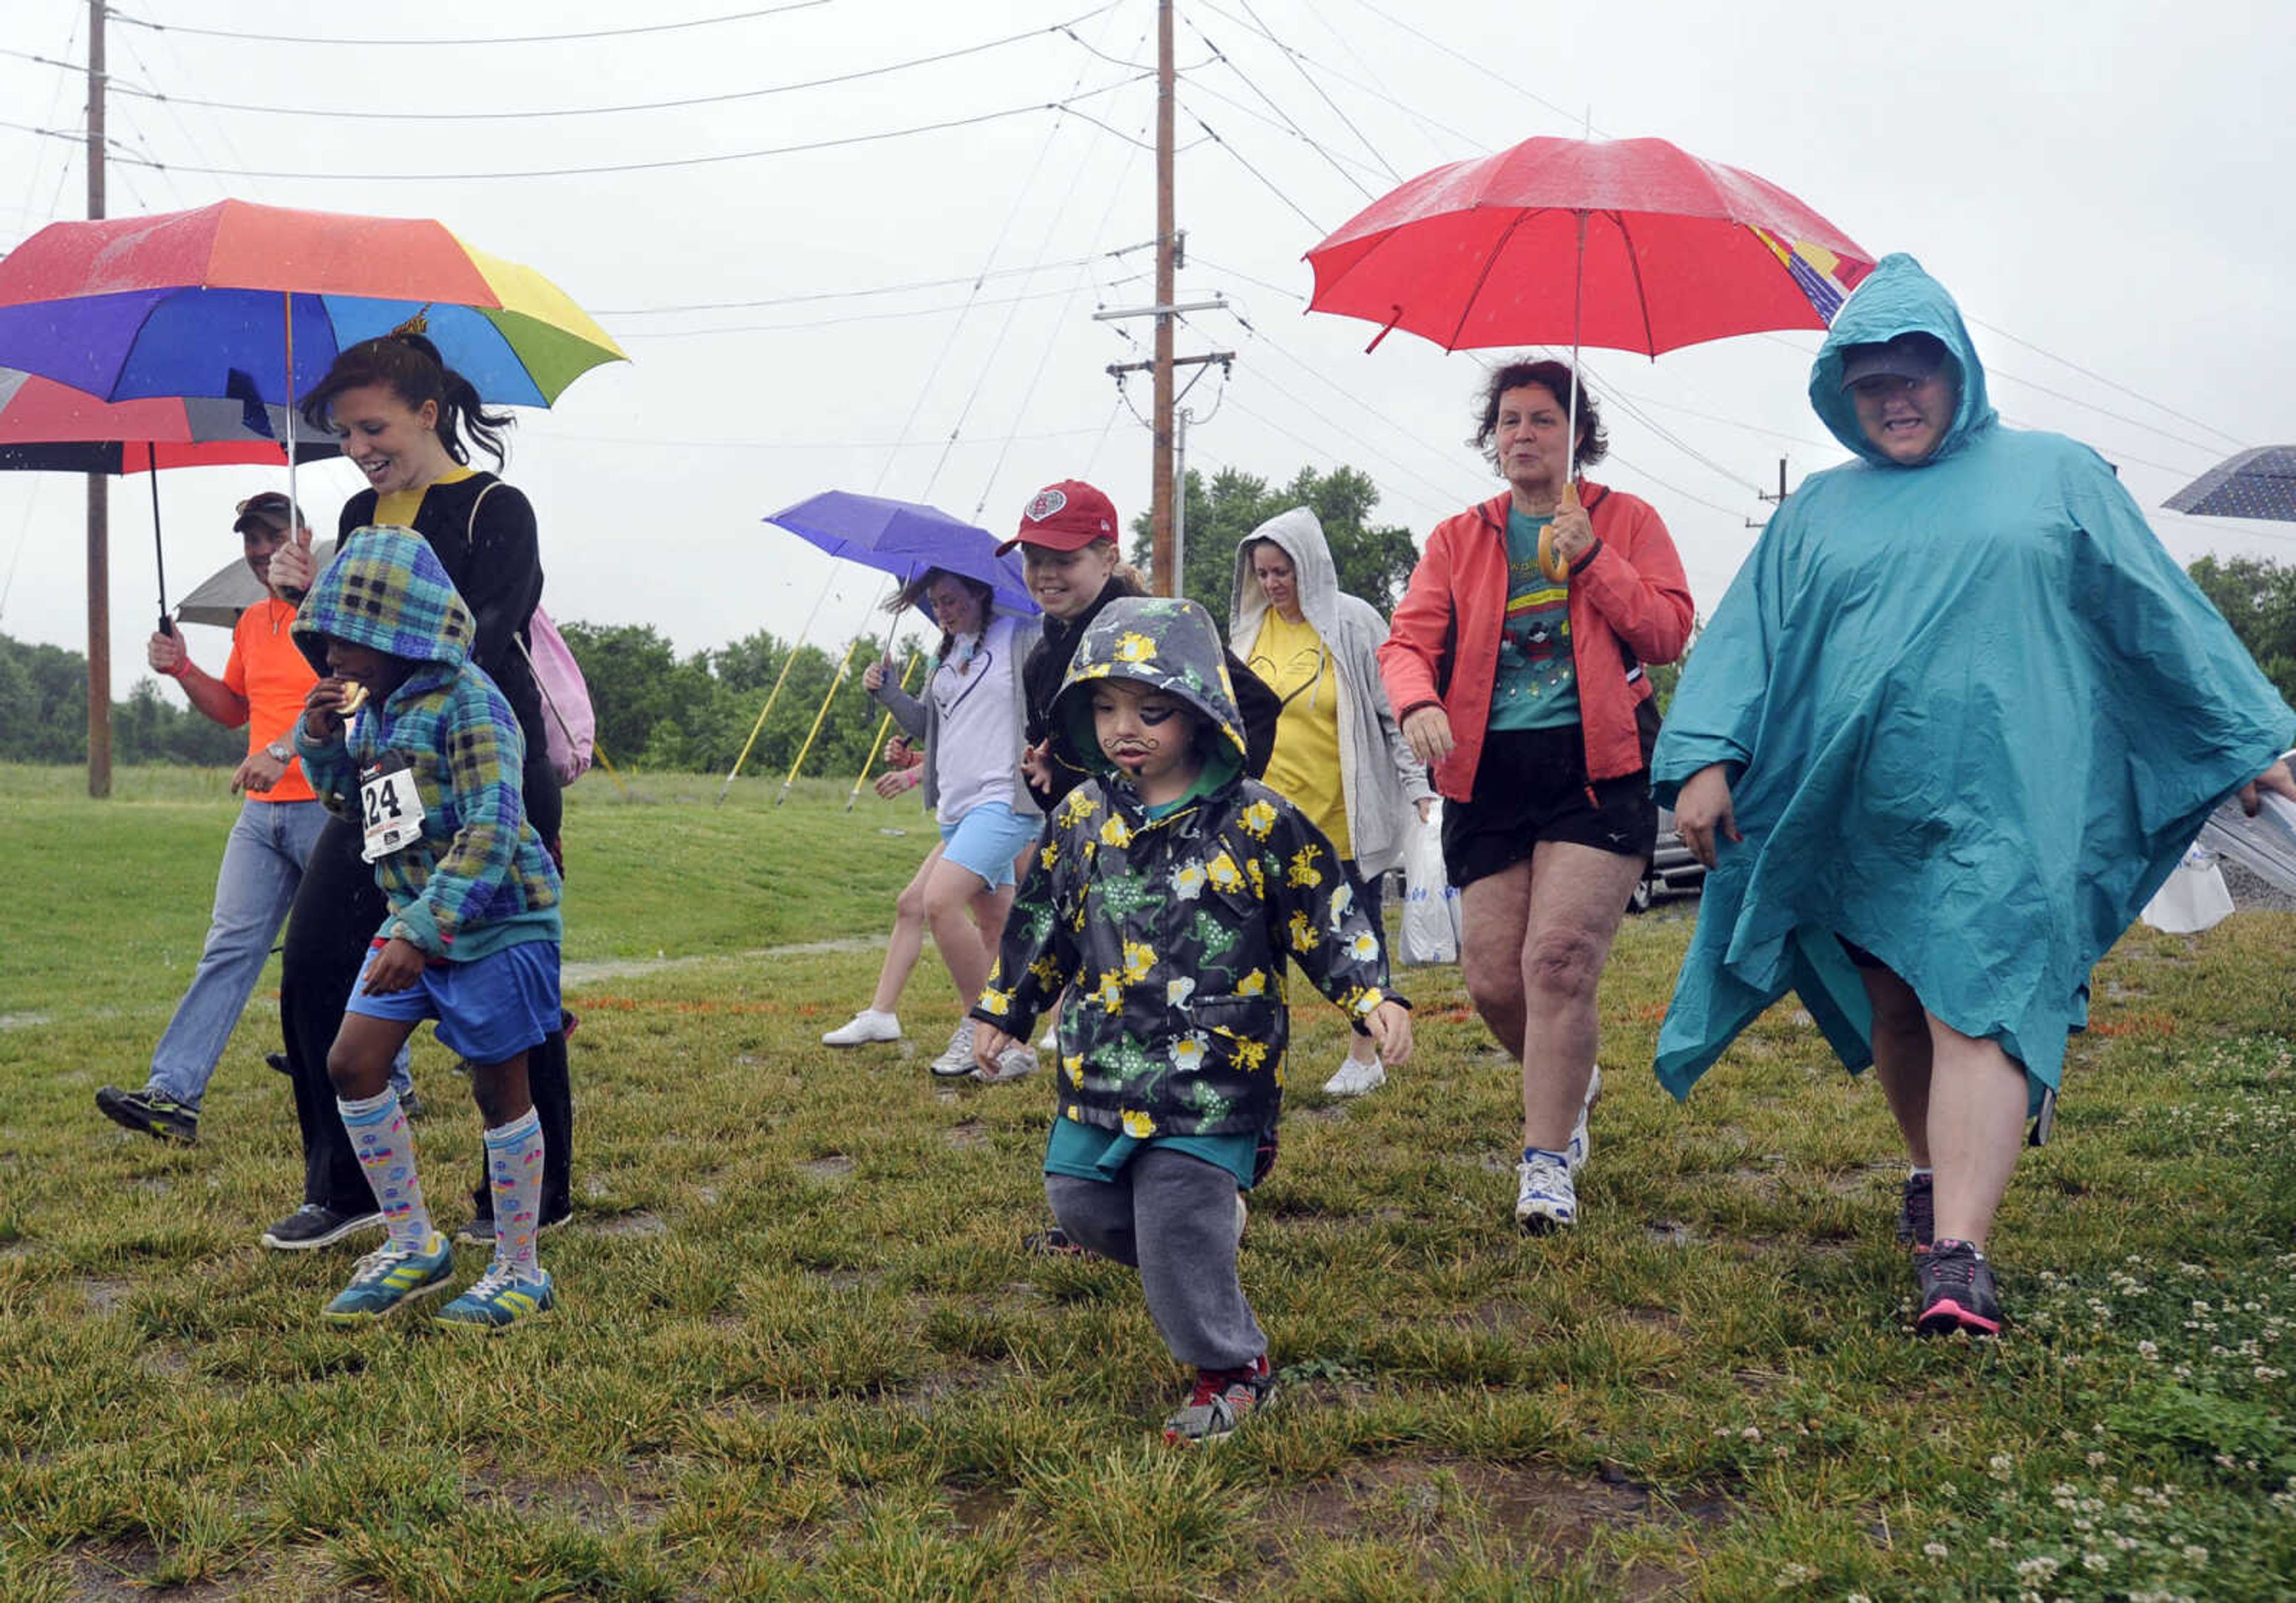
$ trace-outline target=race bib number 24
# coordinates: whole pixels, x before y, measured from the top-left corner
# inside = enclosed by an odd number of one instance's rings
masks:
[[[372,863],[419,838],[424,813],[414,776],[402,759],[392,754],[362,770],[360,786],[364,836],[363,860]]]

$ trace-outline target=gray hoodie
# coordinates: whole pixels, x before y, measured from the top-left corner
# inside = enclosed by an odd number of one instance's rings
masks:
[[[1434,797],[1423,767],[1410,751],[1385,693],[1374,653],[1389,634],[1386,622],[1368,601],[1341,592],[1327,544],[1313,510],[1297,506],[1263,523],[1237,548],[1229,638],[1234,651],[1247,656],[1268,608],[1247,555],[1252,542],[1266,539],[1282,548],[1292,560],[1302,614],[1324,644],[1338,690],[1341,790],[1356,868],[1367,878],[1398,863],[1416,801]]]

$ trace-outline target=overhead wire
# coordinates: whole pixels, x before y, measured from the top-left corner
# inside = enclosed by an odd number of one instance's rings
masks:
[[[1255,79],[1224,53],[1191,18],[1188,24],[1217,60],[1264,102],[1292,133],[1324,159],[1341,176],[1367,200],[1373,198],[1374,192],[1338,160],[1324,143],[1309,135]]]
[[[830,300],[868,298],[968,284],[1076,266],[1095,258],[1087,255],[1049,264],[1043,267],[1017,267],[851,290],[812,291],[785,296],[744,300],[688,303],[660,307],[598,308],[592,313],[596,317],[623,317],[685,314],[707,311],[750,310]]]
[[[1068,187],[1049,217],[1037,254],[1039,261],[1048,258],[1052,255],[1056,231],[1068,213],[1088,162],[1079,159],[1070,175]],[[994,363],[983,361],[947,437],[951,447],[960,436],[988,381]],[[1014,217],[1058,139],[1061,117],[1056,116],[1029,179],[1015,198]],[[999,351],[1006,342],[1018,313],[1015,308],[1007,307],[1004,319],[990,348]],[[946,449],[937,463],[922,500],[928,499],[948,457]],[[1081,84],[1084,68],[1078,68],[1078,82]],[[1135,45],[1136,55],[1141,45]]]
[[[1571,127],[1588,127],[1589,131],[1608,139],[1609,134],[1587,124],[1581,112],[1565,108],[1525,87],[1518,78],[1497,71],[1484,62],[1455,49],[1401,19],[1397,18],[1370,0],[1355,0],[1356,4],[1386,22],[1509,89],[1523,98],[1559,116]]]
[[[1061,102],[1036,102],[964,118],[950,119],[904,127],[742,151],[726,151],[708,155],[552,168],[484,172],[438,171],[416,173],[322,172],[273,170],[172,164],[176,171],[204,175],[280,180],[447,183],[507,181],[696,168],[840,148],[982,125],[1042,111],[1063,112],[1077,101],[1092,99],[1123,88],[1153,75],[1139,74],[1129,79],[1097,86]],[[161,165],[138,158],[138,165]]]
[[[1040,351],[1037,368],[1022,392],[1022,400],[1014,413],[1013,425],[983,484],[981,494],[972,511],[977,523],[987,505],[1031,400],[1042,392],[1044,374],[1057,344],[1060,320],[1064,320],[1076,290],[1081,288],[1092,265],[1105,256],[1097,256],[1087,259],[1085,269],[1078,274],[1078,282],[1070,286],[1070,300],[1064,300],[1054,337],[1046,339]],[[1096,242],[1106,236],[1128,179],[1137,163],[1136,153],[1127,156],[1115,181],[1108,185],[1108,200],[1091,237]],[[1070,188],[1071,197],[1085,168],[1080,162]],[[1049,250],[1053,241],[1049,226],[1043,249]],[[1143,115],[1143,132],[1153,110]],[[1067,210],[1065,203],[1055,214],[1055,220]],[[1117,284],[1099,285],[1103,293]],[[1115,282],[1130,282],[1130,276]]]
[[[1024,30],[982,42],[875,67],[761,87],[661,101],[524,110],[515,110],[440,112],[363,107],[292,107],[173,95],[133,86],[120,85],[120,93],[239,113],[357,120],[426,121],[531,120],[623,114],[734,102],[843,85],[956,60],[1054,33],[1066,33],[1073,40],[1072,27],[1113,8],[1121,0],[1106,0],[1106,4],[1064,21]]]
[[[1424,128],[1431,127],[1457,142],[1464,151],[1480,150],[1481,142],[1429,116],[1374,85],[1365,84],[1318,61],[1255,24],[1241,19],[1206,0],[1196,0],[1196,7],[1246,29],[1287,53],[1295,53],[1337,81],[1402,111]]]
[[[1218,89],[1200,76],[1190,86],[1193,94],[1207,97],[1257,122],[1291,135],[1315,148],[1328,159],[1337,162],[1343,170],[1351,168],[1365,172],[1374,171],[1368,165],[1316,145],[1310,136],[1297,128],[1270,117],[1244,102]]]
[[[1217,143],[1308,225],[1320,235],[1325,232],[1322,225],[1292,200],[1286,193],[1208,124],[1193,108],[1187,108],[1188,114],[1211,140]]]
[[[161,23],[117,10],[110,12],[111,20],[156,32],[171,32],[258,43],[365,48],[473,46],[553,44],[690,30],[816,8],[831,4],[831,0],[784,0],[783,4],[743,12],[679,21],[553,34],[513,37],[456,37],[436,38],[354,38],[288,36],[268,31],[253,32],[176,23]]]
[[[2237,446],[2248,442],[2199,418],[2169,406],[2149,395],[2120,383],[1983,320],[1964,313],[1966,320],[2012,343],[2054,361],[2087,379],[2153,407],[2166,415],[2209,432]]]
[[[765,332],[800,332],[831,327],[879,322],[917,320],[985,307],[1005,307],[1073,295],[1074,285],[991,299],[970,299],[959,304],[886,311],[812,317],[793,321],[758,323],[720,324],[671,330],[650,329],[616,331],[617,339],[669,339]],[[1149,274],[1134,273],[1111,281],[1114,285],[1136,282]]]
[[[1297,53],[1285,49],[1285,57],[1337,118],[1357,138],[1386,172],[1390,182],[1401,183],[1403,176],[1393,168],[1341,107],[1306,69]],[[1250,0],[1238,0],[1247,15],[1262,25],[1271,39],[1278,37],[1264,23]]]

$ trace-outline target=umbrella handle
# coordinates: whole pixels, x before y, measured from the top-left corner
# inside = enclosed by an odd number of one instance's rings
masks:
[[[1559,583],[1569,577],[1571,564],[1562,556],[1555,544],[1551,522],[1540,530],[1538,551],[1538,559],[1541,572],[1550,581]],[[1557,513],[1580,510],[1574,480],[1567,479],[1556,506]]]

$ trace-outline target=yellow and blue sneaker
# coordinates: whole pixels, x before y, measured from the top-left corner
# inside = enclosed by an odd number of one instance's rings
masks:
[[[348,1285],[327,1305],[324,1316],[332,1323],[348,1327],[373,1321],[404,1303],[444,1290],[453,1272],[453,1248],[444,1236],[433,1230],[422,1251],[410,1251],[389,1245],[359,1259]]]
[[[452,1328],[495,1331],[552,1311],[555,1306],[554,1284],[546,1272],[537,1269],[535,1280],[520,1279],[510,1266],[497,1262],[490,1265],[484,1275],[434,1315],[435,1323]]]

